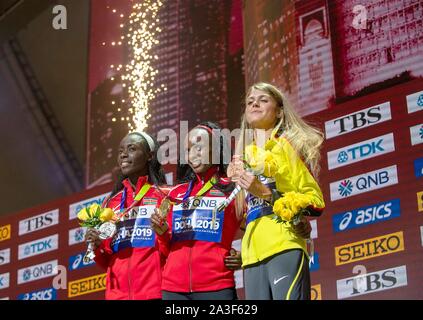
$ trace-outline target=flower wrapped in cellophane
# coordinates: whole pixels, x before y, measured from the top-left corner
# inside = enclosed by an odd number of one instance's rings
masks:
[[[257,145],[251,144],[253,145],[249,145],[245,148],[244,159],[246,164],[253,173],[257,175],[261,174],[267,177],[274,177],[278,169],[277,163],[272,153],[268,150],[263,149],[256,146]]]
[[[77,217],[80,221],[80,225],[84,227],[96,228],[105,222],[111,221],[114,216],[114,213],[112,209],[108,208],[103,208],[97,204],[93,204],[92,206],[86,207],[82,209],[78,212]]]
[[[300,222],[302,215],[306,214],[307,212],[306,208],[310,205],[310,197],[304,194],[292,191],[284,193],[282,197],[275,201],[273,208],[273,211],[276,216],[276,219],[281,222],[292,222],[296,225]]]
[[[94,228],[99,231],[99,238],[103,240],[112,237],[116,231],[116,226],[114,222],[115,215],[112,209],[108,208],[103,208],[98,203],[82,209],[78,212],[77,217],[81,226],[90,228]],[[87,251],[83,259],[87,263],[95,258],[94,249],[94,244],[89,241]]]

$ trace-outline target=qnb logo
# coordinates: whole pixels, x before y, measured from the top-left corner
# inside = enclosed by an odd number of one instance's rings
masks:
[[[337,280],[337,291],[338,299],[352,298],[353,297],[391,289],[407,285],[407,273],[405,265],[374,272],[353,277]]]
[[[75,231],[74,238],[75,242],[82,242],[84,238],[84,235],[85,233],[83,229],[79,229]]]
[[[419,107],[423,108],[423,94],[422,94],[417,98],[417,102],[416,102]]]
[[[330,183],[330,192],[331,200],[334,201],[359,194],[382,188],[398,183],[397,173],[397,169],[396,165],[384,168],[363,174],[338,181]]]
[[[5,274],[0,274],[0,289],[4,289],[9,287],[10,273],[3,273]]]
[[[423,143],[423,124],[418,124],[418,125],[411,127],[410,128],[411,145],[415,145]]]
[[[49,277],[55,274],[56,270],[55,269],[57,266],[58,262],[57,260],[53,260],[48,262],[28,267],[21,269],[18,270],[18,285],[24,283],[44,278]]]
[[[345,197],[350,196],[353,190],[353,185],[351,181],[349,180],[345,180],[340,183],[338,190],[341,196]]]

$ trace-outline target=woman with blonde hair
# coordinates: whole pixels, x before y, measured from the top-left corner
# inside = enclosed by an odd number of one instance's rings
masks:
[[[280,90],[271,84],[257,83],[248,90],[246,98],[246,107],[242,120],[241,135],[237,145],[237,152],[228,169],[228,176],[244,190],[238,195],[237,202],[247,201],[245,234],[242,240],[242,258],[247,299],[310,299],[310,277],[306,239],[309,235],[304,235],[304,225],[310,225],[305,216],[320,216],[325,206],[323,196],[315,177],[319,171],[320,147],[323,141],[323,133],[309,125],[297,115]]]

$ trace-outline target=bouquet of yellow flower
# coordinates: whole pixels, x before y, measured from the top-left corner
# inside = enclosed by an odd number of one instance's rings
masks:
[[[310,200],[309,196],[299,193],[292,191],[283,194],[285,195],[274,202],[273,210],[276,215],[276,219],[280,220],[283,222],[290,222],[292,221],[295,225],[299,223],[302,215],[306,213],[306,209],[310,204]]]
[[[82,209],[78,212],[77,217],[81,226],[91,228],[95,228],[100,232],[99,237],[103,240],[113,236],[116,231],[116,226],[113,220],[115,215],[112,209],[108,208],[103,208],[98,203]],[[94,244],[89,241],[87,251],[83,259],[83,261],[87,263],[95,258],[94,249]]]
[[[252,144],[253,145],[249,145],[245,148],[244,159],[247,166],[257,175],[262,174],[267,177],[273,177],[276,173],[278,169],[277,163],[272,153],[268,150],[263,149],[256,146]]]
[[[97,204],[93,204],[92,206],[86,207],[82,209],[78,212],[77,217],[80,221],[80,226],[86,227],[95,228],[106,222],[110,221],[114,217],[114,213],[112,209],[108,208],[103,208]]]

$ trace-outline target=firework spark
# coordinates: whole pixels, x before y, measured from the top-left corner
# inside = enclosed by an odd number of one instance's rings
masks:
[[[130,51],[130,60],[123,68],[122,85],[127,91],[130,106],[128,110],[133,119],[128,121],[129,131],[144,131],[148,125],[147,121],[151,116],[149,113],[149,104],[155,97],[157,93],[161,91],[159,86],[154,86],[154,80],[158,72],[153,66],[153,62],[159,58],[153,54],[153,47],[159,43],[156,35],[162,31],[157,25],[158,20],[157,15],[159,10],[162,5],[162,1],[145,0],[140,3],[134,4],[132,12],[129,17],[128,33],[126,37],[128,47]]]

